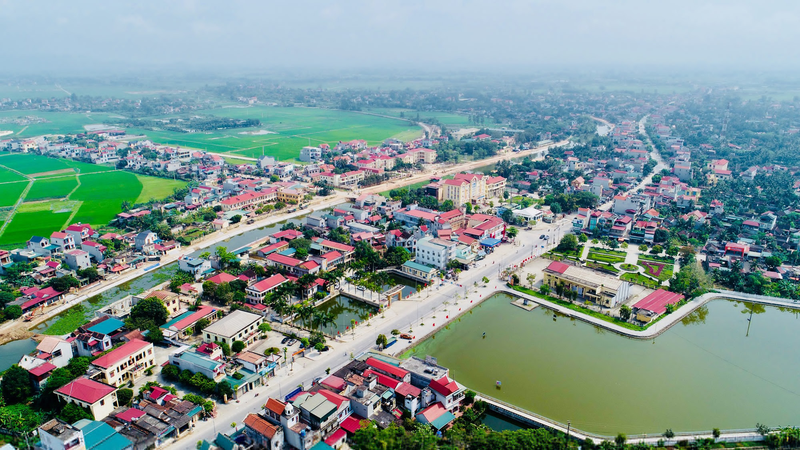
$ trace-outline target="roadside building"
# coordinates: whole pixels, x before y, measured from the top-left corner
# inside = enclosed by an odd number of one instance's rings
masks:
[[[414,261],[406,261],[401,267],[401,272],[410,276],[416,279],[421,279],[427,282],[431,281],[438,273],[437,269]]]
[[[175,339],[183,339],[189,337],[196,332],[195,327],[198,321],[205,319],[211,322],[216,320],[218,312],[216,308],[206,305],[202,305],[194,311],[190,311],[180,315],[159,327],[165,331],[163,333],[166,338]]]
[[[81,430],[58,418],[54,418],[38,427],[37,431],[40,439],[40,447],[46,450],[86,450],[86,445],[83,433]]]

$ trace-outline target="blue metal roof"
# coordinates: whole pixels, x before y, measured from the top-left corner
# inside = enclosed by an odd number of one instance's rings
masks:
[[[81,419],[73,425],[82,430],[87,450],[101,449],[104,450],[122,450],[132,448],[132,442],[117,432],[110,426],[104,422],[94,421],[86,419]]]
[[[483,246],[490,247],[494,247],[500,244],[501,240],[500,239],[490,238],[486,238],[482,240],[481,239],[480,244]]]
[[[113,318],[109,317],[109,318],[100,323],[89,328],[88,331],[94,332],[106,335],[108,335],[120,329],[125,325],[123,321]]]

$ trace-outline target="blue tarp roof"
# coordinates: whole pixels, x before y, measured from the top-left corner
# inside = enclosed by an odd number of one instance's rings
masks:
[[[89,328],[88,331],[94,332],[106,335],[108,335],[124,327],[124,322],[120,320],[113,318],[109,317],[109,318],[100,323]]]
[[[490,247],[494,247],[500,244],[501,240],[493,238],[486,238],[482,240],[481,239],[480,244],[483,246]]]

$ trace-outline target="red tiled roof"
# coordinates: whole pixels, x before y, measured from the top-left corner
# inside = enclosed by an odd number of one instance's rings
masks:
[[[29,373],[37,377],[45,374],[57,368],[53,363],[46,362],[39,366],[29,370]]]
[[[288,242],[282,240],[275,243],[262,248],[257,251],[263,254],[268,254],[278,250],[284,247],[288,247]]]
[[[194,313],[187,317],[177,322],[172,326],[179,330],[183,330],[190,326],[194,324],[201,319],[216,311],[216,309],[210,306],[204,305],[198,308]]]
[[[683,295],[667,291],[662,289],[658,289],[647,296],[632,306],[635,307],[633,308],[648,310],[658,314],[663,314],[666,310],[666,305],[676,303],[682,300],[684,297]]]
[[[115,418],[116,418],[125,422],[130,423],[146,414],[144,411],[134,408],[130,408],[123,412],[116,415]]]
[[[265,292],[270,290],[287,281],[288,281],[283,275],[279,274],[274,275],[254,284],[251,288],[259,292]]]
[[[349,245],[340,243],[334,241],[326,240],[320,241],[320,245],[326,247],[333,248],[339,251],[346,252],[350,252],[354,251],[354,247]]]
[[[350,400],[348,398],[329,390],[321,389],[323,390],[318,391],[318,394],[322,395],[328,400],[333,403],[339,408],[344,404],[347,403],[349,404]]]
[[[337,430],[327,438],[324,442],[329,445],[332,446],[346,437],[346,431],[341,428]]]
[[[553,261],[548,265],[547,269],[557,273],[562,274],[568,269],[569,265],[557,261]]]
[[[57,392],[69,397],[91,404],[93,404],[115,391],[114,387],[87,378],[81,377],[58,389]]]
[[[404,397],[409,396],[417,397],[421,394],[421,390],[409,383],[402,382],[395,389],[396,393]]]
[[[270,261],[294,267],[299,265],[302,261],[298,259],[282,255],[276,253],[272,253],[266,258]]]
[[[223,272],[209,278],[207,281],[217,284],[221,284],[221,283],[225,282],[229,283],[237,279],[236,277],[230,274]]]
[[[355,415],[351,415],[346,418],[342,421],[340,425],[342,429],[346,430],[347,432],[354,433],[362,428],[361,421],[366,420]]]
[[[104,368],[108,368],[120,361],[150,345],[148,342],[137,339],[133,339],[112,351],[92,362],[92,364]]]
[[[269,398],[265,405],[265,408],[271,411],[276,414],[281,415],[286,407],[285,403],[273,398]]]
[[[380,370],[400,379],[402,379],[409,374],[409,372],[401,368],[377,359],[372,357],[370,357],[365,361],[367,365],[376,369]]]
[[[394,389],[403,382],[398,380],[371,370],[367,370],[363,372],[365,376],[376,375],[378,383],[384,386]]]
[[[438,380],[432,380],[429,385],[432,389],[442,395],[447,396],[456,392],[460,389],[457,384],[454,380],[450,380],[447,376],[445,376]]]

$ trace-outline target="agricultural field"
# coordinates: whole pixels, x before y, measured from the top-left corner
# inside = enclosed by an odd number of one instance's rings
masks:
[[[364,139],[372,146],[392,137],[410,140],[422,135],[421,129],[405,120],[337,110],[295,107],[236,106],[199,111],[194,113],[239,119],[259,119],[263,124],[259,127],[225,130],[201,133],[185,133],[128,128],[129,135],[143,135],[155,142],[182,146],[226,154],[233,157],[238,156],[254,158],[266,154],[280,160],[295,159],[303,146],[326,143],[334,145],[339,141]]]
[[[27,202],[38,200],[53,198],[61,198],[65,197],[73,191],[78,185],[78,177],[75,175],[62,176],[49,178],[36,179],[25,199]]]
[[[0,207],[7,207],[15,204],[29,183],[24,181],[22,182],[9,183],[0,185]]]
[[[469,117],[455,113],[436,111],[428,111],[422,112],[409,109],[395,108],[377,108],[364,111],[366,112],[390,116],[400,118],[401,113],[404,119],[408,120],[418,116],[421,118],[435,118],[449,128],[462,128],[476,126],[469,123]]]
[[[4,168],[0,168],[0,183],[16,182],[25,180],[25,178],[17,173],[11,170]]]
[[[47,134],[64,134],[85,132],[84,125],[106,123],[121,116],[108,113],[83,113],[53,112],[34,110],[10,110],[8,111],[0,111],[0,131],[11,131],[15,133],[4,137],[7,138],[22,138],[39,136]],[[32,123],[27,125],[12,123],[2,123],[7,120],[25,116],[32,116],[45,120],[41,123]]]
[[[153,199],[161,199],[173,194],[174,190],[185,186],[187,183],[179,180],[172,180],[153,177],[140,175],[137,175],[139,182],[142,183],[142,190],[134,203],[143,203]]]
[[[35,155],[14,154],[0,157],[0,166],[12,167],[29,177],[25,181],[3,184],[0,190],[0,208],[15,205],[29,183],[33,182],[22,203],[0,235],[0,246],[9,247],[22,245],[33,235],[49,236],[69,223],[82,222],[97,226],[108,224],[119,212],[123,201],[134,203],[163,198],[172,194],[175,188],[183,187],[186,182],[145,176],[101,166]],[[11,211],[4,211],[4,221]]]

